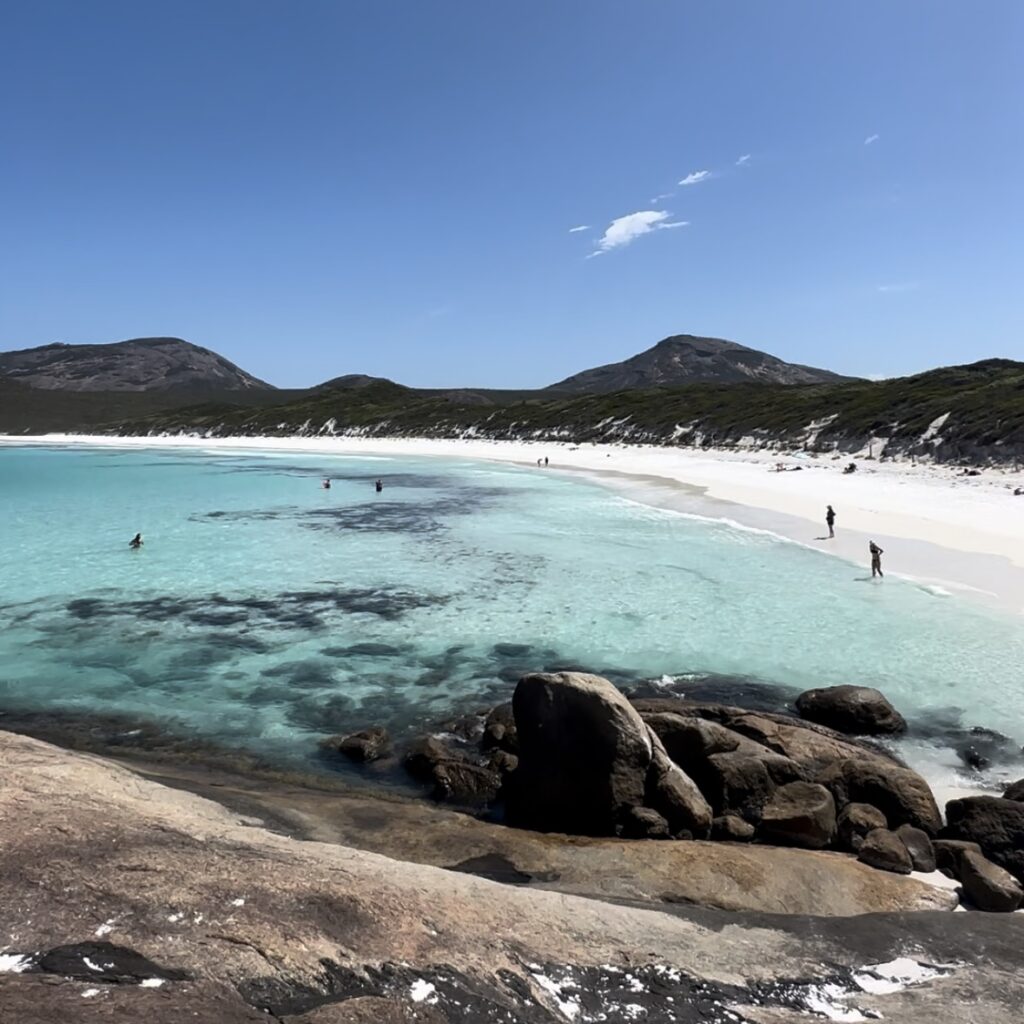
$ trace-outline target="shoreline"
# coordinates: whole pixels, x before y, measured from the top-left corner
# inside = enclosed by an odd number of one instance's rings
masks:
[[[841,473],[848,459],[815,456],[618,445],[580,445],[552,442],[363,438],[242,437],[207,439],[196,437],[124,437],[54,434],[28,437],[0,436],[0,446],[75,445],[90,447],[182,448],[256,453],[282,451],[329,456],[460,458],[534,468],[588,479],[625,498],[649,506],[762,531],[866,569],[868,540],[876,540],[886,552],[885,567],[890,575],[924,587],[937,596],[956,594],[1013,615],[1024,615],[1024,497],[1015,497],[1012,490],[1024,484],[1024,472],[992,469],[972,478],[943,465],[859,462],[856,474]],[[836,539],[825,538],[824,505],[834,504],[837,514]],[[537,459],[549,458],[548,467],[537,467]],[[775,465],[784,465],[788,472],[773,472]]]

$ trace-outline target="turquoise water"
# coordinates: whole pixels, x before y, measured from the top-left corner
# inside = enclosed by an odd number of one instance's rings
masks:
[[[574,665],[610,674],[623,684],[666,675],[799,689],[848,681],[878,686],[909,716],[948,707],[963,713],[963,720],[1024,738],[1024,627],[1021,622],[899,580],[865,581],[863,569],[762,533],[648,508],[594,486],[547,472],[469,462],[186,451],[0,447],[0,709],[152,718],[173,731],[282,757],[310,757],[320,736],[380,722],[400,731],[508,697],[521,671]],[[132,553],[126,543],[139,530],[145,548]],[[326,474],[335,480],[329,492],[318,485]]]

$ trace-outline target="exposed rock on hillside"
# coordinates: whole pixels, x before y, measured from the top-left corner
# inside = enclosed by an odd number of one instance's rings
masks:
[[[727,340],[689,335],[667,337],[648,350],[623,361],[583,371],[551,386],[548,390],[575,393],[601,393],[703,382],[726,383],[755,381],[778,384],[803,384],[839,381],[845,379],[836,373],[786,362],[774,356]]]
[[[74,345],[57,344],[0,353],[0,373],[11,380],[39,389],[73,391],[157,391],[180,390],[198,391],[269,390],[271,386],[247,373],[217,353],[176,338],[141,338],[109,344]]]

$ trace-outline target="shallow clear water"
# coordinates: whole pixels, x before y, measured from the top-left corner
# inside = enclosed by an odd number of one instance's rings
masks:
[[[592,485],[545,472],[469,462],[186,451],[0,447],[0,709],[47,709],[156,718],[171,729],[276,756],[310,757],[319,736],[381,722],[399,731],[506,698],[524,670],[575,665],[610,674],[619,681],[692,673],[794,687],[854,682],[879,686],[908,717],[949,707],[963,712],[963,720],[1024,738],[1024,625],[1019,621],[893,578],[873,584],[863,569],[765,534],[645,507]],[[127,540],[140,529],[146,542],[141,552],[128,551]],[[318,485],[324,474],[335,480],[329,492]]]

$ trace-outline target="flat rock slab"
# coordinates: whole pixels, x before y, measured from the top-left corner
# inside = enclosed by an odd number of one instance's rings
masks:
[[[496,882],[322,842],[301,841],[266,830],[258,821],[191,793],[163,787],[113,763],[0,732],[0,964],[0,1006],[17,1024],[127,1020],[161,1024],[193,1019],[239,1024],[275,1018],[288,1024],[338,1024],[372,1019],[439,1024],[590,1022],[627,1024],[641,1005],[650,1024],[750,1020],[744,1008],[774,1010],[779,1021],[806,1021],[821,991],[836,992],[843,1007],[873,1004],[896,1024],[933,1024],[936,1002],[921,1010],[923,996],[953,985],[969,995],[977,1022],[1002,1002],[1024,1000],[1017,973],[1024,923],[1017,915],[925,913],[836,918],[726,913],[680,905],[659,911]],[[957,963],[954,973],[932,974],[921,986],[872,997],[856,986],[859,971],[903,955],[910,945],[920,963]],[[700,850],[697,843],[618,843],[655,852],[666,848]],[[58,973],[36,973],[33,966],[59,950]],[[80,980],[80,970],[103,972],[109,959],[117,979]],[[548,835],[544,840],[576,857],[580,849]],[[738,880],[737,891],[754,879],[755,861]],[[778,868],[793,851],[778,850]],[[822,862],[839,855],[804,854]]]

